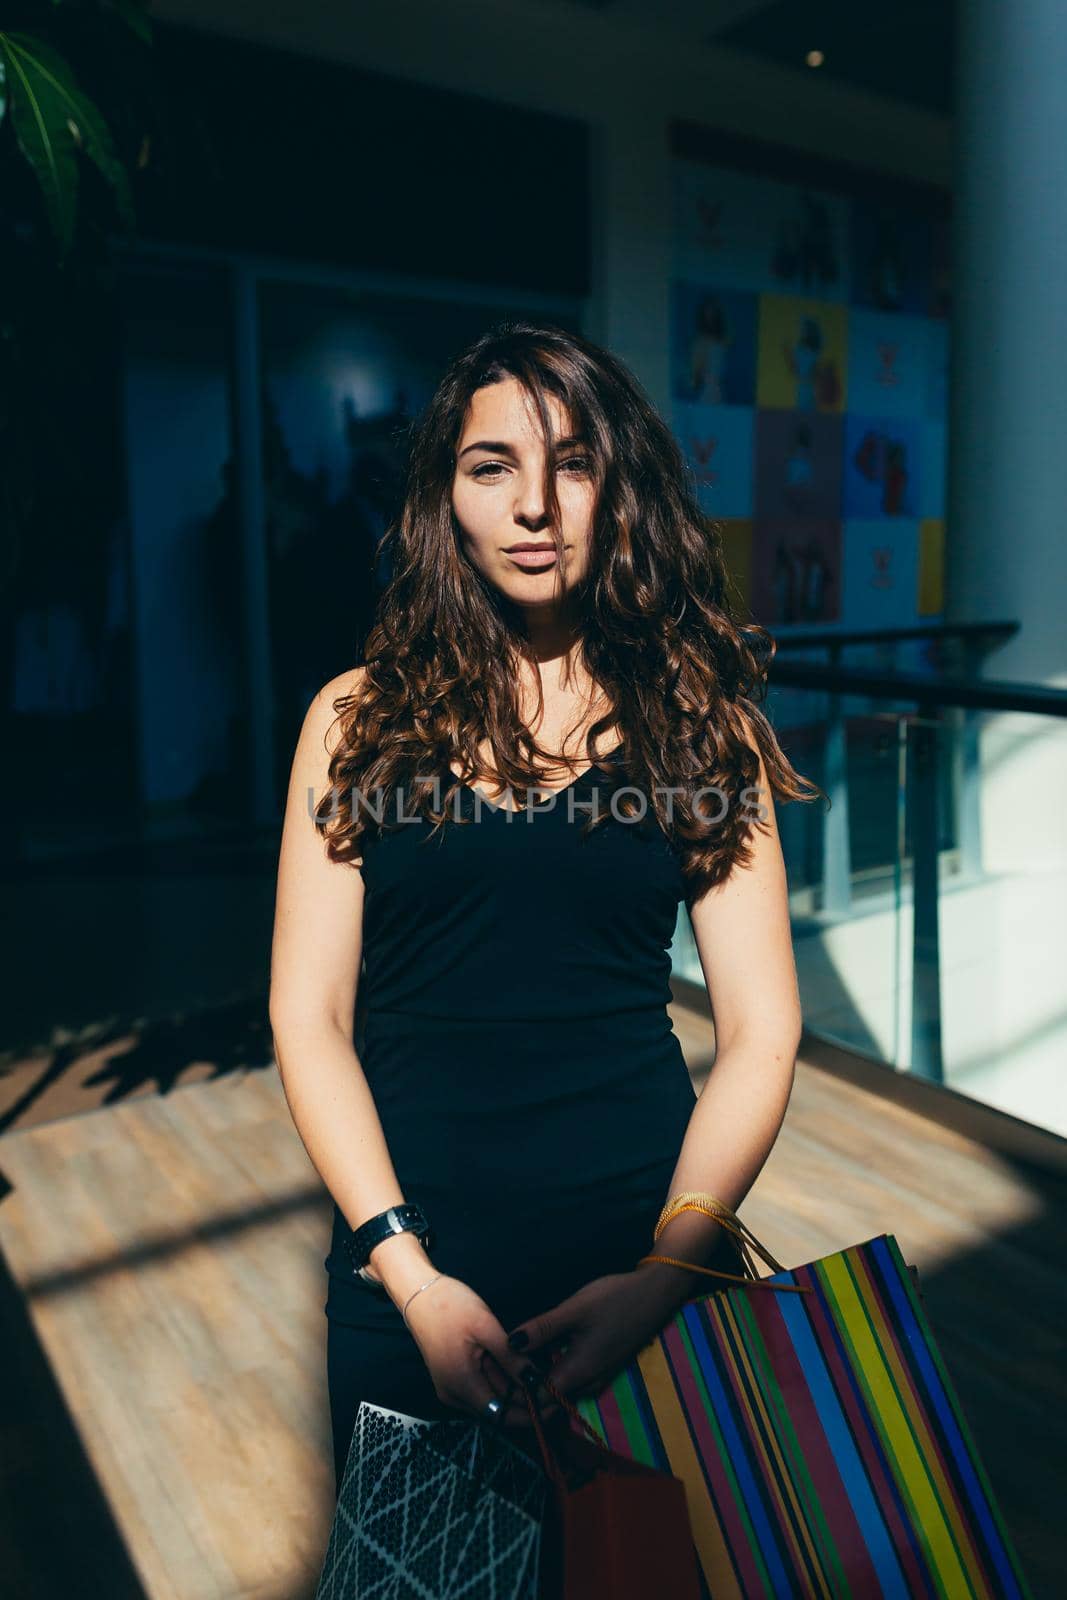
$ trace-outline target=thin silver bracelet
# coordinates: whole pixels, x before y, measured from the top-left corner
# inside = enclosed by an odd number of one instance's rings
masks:
[[[424,1289],[430,1286],[444,1275],[438,1272],[435,1276],[425,1282],[409,1295],[402,1309],[402,1316],[407,1326],[407,1309],[414,1297]]]

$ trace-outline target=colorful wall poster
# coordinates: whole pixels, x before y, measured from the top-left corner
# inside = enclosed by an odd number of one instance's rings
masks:
[[[920,481],[917,513],[923,518],[944,519],[946,512],[947,478],[947,429],[944,421],[935,422],[927,420],[920,427]]]
[[[944,610],[944,591],[945,525],[942,519],[928,518],[921,521],[919,527],[919,554],[917,608],[919,617],[939,616]]]
[[[776,407],[808,411],[841,411],[845,408],[847,380],[847,335],[848,315],[845,307],[830,303],[766,294],[760,298],[758,338],[757,401],[761,407]]]
[[[844,513],[846,519],[893,518],[915,518],[918,514],[921,466],[919,422],[903,418],[878,418],[850,415],[845,423],[844,468]]]
[[[748,519],[726,519],[719,524],[725,566],[734,597],[743,615],[749,617],[752,611],[752,570],[753,522]]]
[[[928,313],[932,279],[934,243],[931,219],[902,213],[897,206],[866,202],[859,198],[852,207],[853,300],[856,305],[889,312]]]
[[[769,625],[834,622],[842,631],[913,624],[943,606],[950,297],[948,202],[933,186],[909,185],[731,138],[717,131],[681,122],[672,125],[675,219],[671,331],[671,381],[675,430],[693,471],[700,502],[716,519],[727,522],[739,571],[747,559],[753,618]]]
[[[676,266],[681,276],[717,286],[817,295],[825,299],[847,299],[849,291],[849,229],[847,205],[841,196],[682,158],[675,163]]]
[[[843,607],[850,628],[861,630],[905,627],[914,623],[918,614],[919,524],[914,521],[880,519],[868,521],[846,521],[843,532]]]
[[[931,379],[931,347],[928,331],[931,325],[928,319],[880,312],[855,310],[849,316],[848,355],[848,404],[851,411],[873,415],[920,417],[926,413]]]
[[[826,623],[840,617],[841,560],[841,527],[839,522],[791,519],[754,523],[752,543],[752,608],[756,620],[769,626],[796,623]]]
[[[843,419],[839,416],[800,411],[764,410],[756,414],[755,481],[755,513],[762,520],[778,520],[790,518],[832,520],[840,517],[843,459]]]
[[[716,517],[749,517],[752,512],[754,411],[750,408],[687,404],[675,401],[673,412],[673,429],[686,457],[695,481],[698,499],[703,509]]]
[[[946,322],[928,319],[925,326],[927,345],[926,369],[925,412],[928,419],[944,424],[948,410],[949,358],[949,331]]]
[[[680,281],[672,289],[672,394],[680,400],[710,405],[753,405],[755,396],[757,296]]]

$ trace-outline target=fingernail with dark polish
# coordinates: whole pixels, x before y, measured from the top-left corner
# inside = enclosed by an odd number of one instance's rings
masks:
[[[525,1347],[529,1339],[528,1331],[520,1329],[509,1335],[508,1340],[509,1346],[514,1350],[519,1350]]]

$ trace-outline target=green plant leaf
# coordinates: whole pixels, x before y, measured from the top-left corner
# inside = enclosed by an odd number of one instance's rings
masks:
[[[72,244],[77,198],[78,171],[73,140],[64,123],[56,126],[55,108],[49,96],[42,99],[35,74],[24,61],[22,52],[12,49],[9,38],[5,37],[3,44],[8,70],[8,81],[11,94],[11,119],[17,142],[25,158],[33,169],[40,184],[49,221],[62,252],[66,254]]]
[[[112,188],[121,221],[129,231],[135,226],[128,174],[117,155],[108,125],[92,100],[79,89],[68,63],[53,49],[34,36],[16,33],[4,35],[12,93],[12,118],[19,144],[39,177],[53,228],[65,252],[72,242],[77,191],[76,147],[82,149]]]

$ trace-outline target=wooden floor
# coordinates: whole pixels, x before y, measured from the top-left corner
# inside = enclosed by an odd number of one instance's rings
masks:
[[[10,1133],[0,1140],[4,1419],[0,1425],[0,1570],[18,1599],[299,1600],[313,1595],[333,1511],[322,1308],[330,1204],[292,1126],[277,1074],[239,1073]],[[888,1230],[919,1269],[926,1305],[1037,1597],[1062,1593],[1067,1554],[1062,1533],[1067,1304],[1062,1238],[1067,1222],[1064,1188],[802,1060],[783,1133],[742,1214],[778,1258],[795,1264]],[[708,1064],[709,1021],[675,1005],[673,1017],[698,1085]]]

